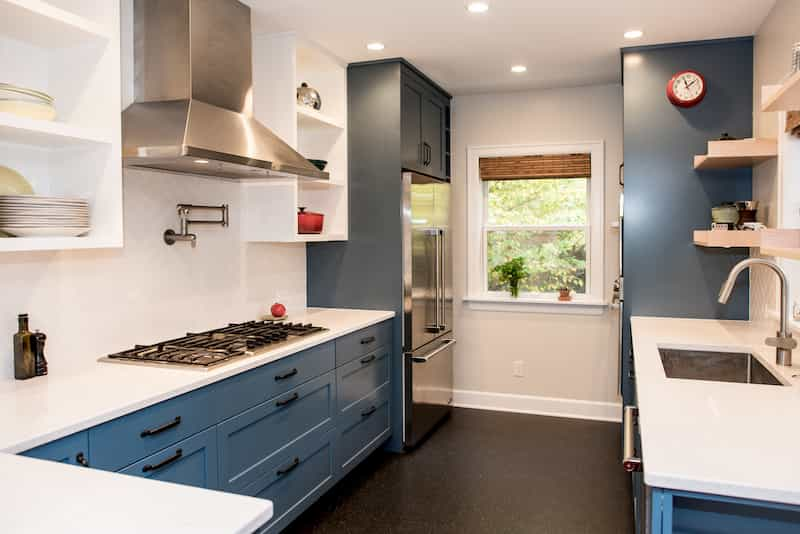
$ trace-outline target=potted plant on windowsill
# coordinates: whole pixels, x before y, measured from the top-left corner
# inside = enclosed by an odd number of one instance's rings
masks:
[[[528,277],[529,273],[525,265],[523,257],[517,257],[496,266],[492,269],[498,276],[501,282],[508,285],[512,297],[516,299],[519,295],[519,283]]]

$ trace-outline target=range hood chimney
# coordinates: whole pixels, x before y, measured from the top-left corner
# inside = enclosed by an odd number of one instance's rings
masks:
[[[123,165],[129,167],[238,179],[293,175],[327,181],[329,174],[318,169],[270,130],[252,118],[252,53],[250,8],[236,0],[134,0],[135,102],[122,113]]]

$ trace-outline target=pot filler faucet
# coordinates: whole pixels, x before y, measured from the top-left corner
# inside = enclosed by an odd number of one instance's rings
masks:
[[[765,339],[765,344],[776,347],[776,364],[784,366],[792,366],[792,350],[797,347],[797,341],[792,338],[792,334],[787,331],[787,310],[788,282],[785,274],[779,266],[773,261],[761,258],[748,258],[738,263],[733,267],[719,292],[718,303],[726,304],[732,291],[739,273],[745,269],[754,265],[762,265],[771,269],[780,278],[780,329],[777,333],[777,337]]]

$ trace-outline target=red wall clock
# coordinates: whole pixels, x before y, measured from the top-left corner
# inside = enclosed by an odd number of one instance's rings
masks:
[[[700,103],[706,95],[707,89],[705,78],[700,73],[691,70],[677,72],[669,81],[666,90],[668,99],[673,105],[686,108],[692,107]]]

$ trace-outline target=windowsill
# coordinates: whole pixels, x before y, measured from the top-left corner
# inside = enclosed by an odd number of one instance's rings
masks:
[[[578,297],[570,301],[560,301],[555,298],[537,298],[525,297],[515,298],[508,296],[475,296],[465,297],[461,300],[472,310],[524,313],[559,314],[584,315],[601,315],[608,308],[608,304],[601,299],[583,298]]]

